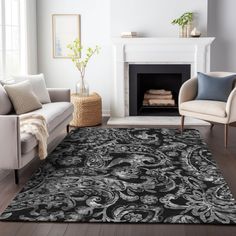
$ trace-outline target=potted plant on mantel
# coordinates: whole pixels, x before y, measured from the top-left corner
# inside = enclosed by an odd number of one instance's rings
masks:
[[[80,80],[76,85],[76,92],[78,96],[82,97],[89,96],[89,86],[87,82],[85,80],[85,76],[86,68],[90,59],[96,54],[98,54],[100,50],[100,47],[96,45],[95,48],[90,48],[90,47],[86,49],[86,55],[83,59],[81,56],[83,48],[83,47],[81,44],[79,39],[77,39],[72,42],[74,43],[69,44],[68,47],[72,52],[69,56],[79,71],[80,73]]]
[[[194,12],[187,12],[183,14],[183,15],[178,18],[173,20],[172,23],[173,24],[175,25],[176,24],[180,26],[179,32],[179,36],[182,37],[190,37],[190,34],[192,29],[193,13]]]

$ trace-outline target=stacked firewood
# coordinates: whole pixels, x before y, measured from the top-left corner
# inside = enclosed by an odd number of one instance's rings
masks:
[[[175,106],[175,100],[173,99],[173,95],[171,91],[166,90],[162,89],[153,89],[146,91],[146,93],[144,95],[143,106]]]

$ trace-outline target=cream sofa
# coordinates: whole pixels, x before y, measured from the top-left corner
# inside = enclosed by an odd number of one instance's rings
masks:
[[[15,170],[15,182],[18,183],[18,170],[25,166],[38,156],[38,143],[35,137],[29,134],[20,134],[19,121],[19,116],[8,112],[13,109],[9,109],[9,101],[4,89],[0,84],[0,169],[10,169]],[[30,113],[35,113],[43,115],[46,119],[49,134],[48,143],[48,152],[52,151],[58,144],[62,141],[66,134],[66,129],[68,132],[68,127],[69,123],[72,119],[73,110],[73,106],[70,102],[70,89],[48,89],[51,101],[51,103],[45,104],[41,107],[43,108]]]
[[[228,98],[227,102],[216,101],[204,100],[193,100],[196,98],[198,90],[198,81],[196,76],[183,84],[180,90],[179,99],[179,112],[182,117],[181,126],[182,131],[184,127],[184,117],[186,116],[196,118],[210,122],[212,124],[211,128],[216,123],[224,124],[225,128],[225,147],[227,147],[228,141],[228,128],[230,124],[236,123],[236,88],[234,88]],[[225,77],[230,75],[234,75],[236,73],[226,72],[212,72],[207,74],[216,77]]]

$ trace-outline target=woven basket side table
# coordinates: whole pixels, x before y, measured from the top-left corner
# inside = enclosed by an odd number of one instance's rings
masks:
[[[102,123],[102,100],[98,93],[92,93],[90,96],[86,97],[81,97],[76,94],[72,94],[71,97],[71,102],[73,103],[74,107],[73,119],[70,125],[73,126],[79,127],[94,126],[98,125]]]

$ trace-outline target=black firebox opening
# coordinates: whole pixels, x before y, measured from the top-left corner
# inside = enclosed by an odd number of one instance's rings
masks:
[[[172,65],[129,65],[129,108],[130,116],[172,116],[179,115],[178,110],[178,98],[180,89],[183,83],[189,79],[191,75],[191,65]]]

